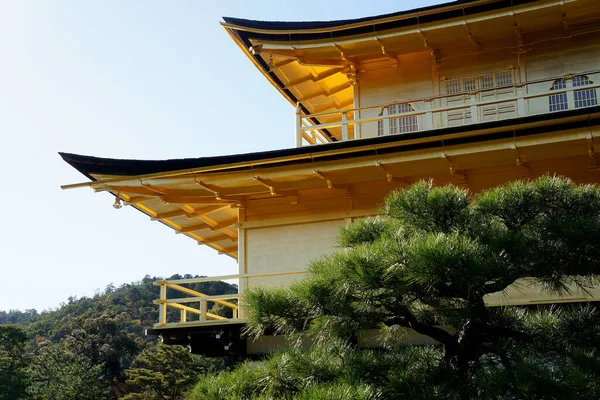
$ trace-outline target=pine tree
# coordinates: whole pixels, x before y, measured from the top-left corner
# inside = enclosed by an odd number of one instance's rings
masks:
[[[408,328],[435,340],[441,347],[440,371],[444,370],[448,393],[455,391],[460,398],[484,398],[481,387],[493,388],[503,394],[493,398],[513,398],[509,394],[529,390],[534,394],[527,398],[596,398],[600,388],[590,380],[590,371],[597,371],[600,364],[598,343],[585,343],[598,331],[600,319],[595,309],[544,309],[517,312],[513,309],[489,308],[484,300],[486,295],[504,291],[523,277],[551,294],[561,294],[577,288],[585,290],[600,283],[600,188],[590,185],[577,185],[567,179],[546,177],[531,182],[516,182],[473,196],[463,189],[451,186],[434,187],[431,182],[420,182],[407,189],[394,192],[387,197],[381,217],[362,220],[341,230],[339,244],[345,250],[314,262],[310,267],[313,276],[287,289],[256,289],[246,294],[249,319],[249,333],[254,335],[277,334],[309,336],[322,344],[337,337],[353,345],[358,344],[362,332],[375,328],[388,333],[388,339],[396,339]],[[573,340],[578,330],[586,332],[581,341]],[[561,397],[552,397],[571,386]],[[389,381],[388,388],[401,383]],[[513,371],[528,372],[521,377]]]

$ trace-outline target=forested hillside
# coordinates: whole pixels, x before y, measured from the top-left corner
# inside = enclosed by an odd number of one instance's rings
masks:
[[[220,367],[221,360],[208,360],[188,354],[186,348],[158,346],[156,338],[144,336],[144,330],[157,321],[159,309],[152,302],[159,297],[159,288],[152,283],[163,278],[146,276],[140,281],[117,287],[110,285],[92,297],[75,298],[71,297],[57,309],[39,312],[34,309],[22,311],[0,311],[0,400],[36,399],[150,399],[160,391],[168,390],[175,391],[160,398],[177,398],[177,392],[186,388],[186,382],[179,382],[171,387],[162,370],[190,370],[205,371]],[[237,293],[237,287],[224,282],[205,282],[194,285],[193,289],[209,295]],[[175,275],[167,279],[195,278],[191,275]],[[129,383],[125,371],[131,368]],[[169,297],[175,297],[175,293],[169,293]]]

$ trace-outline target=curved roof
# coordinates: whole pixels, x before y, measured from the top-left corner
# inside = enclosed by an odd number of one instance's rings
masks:
[[[457,0],[439,4],[401,11],[373,16],[352,19],[325,21],[261,21],[230,17],[223,17],[225,22],[248,28],[257,29],[290,30],[304,30],[338,28],[346,25],[361,24],[367,22],[372,22],[380,20],[403,16],[410,14],[438,10],[450,6],[461,4],[473,3],[480,0]]]
[[[231,25],[234,30],[245,32],[245,38],[257,38],[267,36],[272,40],[282,40],[286,41],[336,38],[364,33],[371,33],[404,26],[423,24],[458,17],[464,17],[504,8],[517,6],[539,0],[457,0],[434,5],[373,16],[351,19],[327,21],[265,21],[228,17],[223,17],[226,26]]]
[[[519,45],[514,25],[519,25],[520,32],[532,39],[549,28],[562,29],[562,14],[583,16],[594,0],[561,3],[542,0],[459,0],[431,6],[363,18],[329,21],[302,21],[298,22],[264,21],[225,17],[222,24],[239,47],[270,82],[293,105],[300,105],[302,114],[314,124],[332,122],[341,110],[351,114],[361,106],[358,94],[363,77],[367,71],[385,68],[404,69],[415,63],[431,64],[432,68],[450,56],[497,51],[499,39],[508,47]],[[322,130],[324,138],[332,142],[340,140],[342,133],[338,126]],[[586,24],[585,17],[571,18],[569,24],[574,33],[577,23]]]
[[[566,129],[564,123],[573,124],[573,119],[577,119],[580,126],[596,126],[600,124],[600,105],[545,114],[532,115],[504,120],[491,121],[462,126],[439,128],[431,130],[384,136],[313,146],[307,146],[258,152],[208,157],[160,160],[114,159],[59,152],[63,160],[93,181],[103,180],[98,177],[130,177],[155,178],[167,172],[169,176],[185,175],[225,170],[231,172],[259,168],[263,166],[282,166],[310,162],[330,161],[373,153],[383,154],[410,151],[420,148],[435,148],[442,145],[449,146],[493,140],[509,137],[521,137]],[[528,124],[543,124],[530,128]],[[89,186],[83,183],[75,186]],[[64,187],[70,188],[71,184]]]
[[[461,175],[448,172],[449,159],[461,169],[470,169],[489,164],[514,165],[514,151],[506,144],[518,139],[523,145],[520,150],[529,163],[573,152],[588,160],[588,149],[577,135],[571,134],[575,130],[583,130],[583,135],[600,124],[600,106],[547,114],[397,135],[393,135],[307,147],[215,157],[161,160],[124,160],[60,153],[63,159],[94,182],[62,186],[66,188],[91,186],[95,191],[109,192],[122,201],[181,234],[234,258],[238,257],[238,208],[246,208],[250,204],[268,209],[283,204],[300,204],[301,208],[311,204],[318,208],[321,200],[298,203],[298,198],[320,190],[331,191],[331,196],[343,198],[353,184],[356,189],[364,182],[380,181],[392,178],[400,181],[438,176],[440,180],[456,179]],[[539,141],[540,136],[551,138]]]

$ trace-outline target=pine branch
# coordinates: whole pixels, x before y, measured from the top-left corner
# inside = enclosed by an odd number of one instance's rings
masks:
[[[411,313],[407,307],[402,307],[401,313],[404,315],[395,315],[385,318],[384,323],[387,326],[399,325],[401,326],[410,328],[421,334],[428,336],[437,341],[443,344],[447,347],[454,347],[457,343],[453,335],[440,328],[419,322],[415,315]]]

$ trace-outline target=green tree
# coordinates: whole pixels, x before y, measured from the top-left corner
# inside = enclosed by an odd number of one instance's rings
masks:
[[[407,327],[440,343],[440,358],[431,365],[426,375],[434,381],[442,379],[449,398],[484,398],[480,388],[493,387],[499,390],[497,398],[511,398],[509,394],[530,390],[530,398],[596,398],[598,386],[590,383],[590,371],[598,371],[600,353],[597,347],[571,341],[575,325],[559,322],[584,313],[580,310],[542,310],[520,313],[486,307],[485,295],[503,291],[520,278],[529,278],[544,290],[556,294],[565,293],[575,287],[585,290],[600,282],[600,188],[591,185],[579,186],[566,179],[546,177],[534,181],[511,183],[473,197],[465,190],[453,186],[435,187],[429,181],[389,194],[381,217],[362,220],[343,229],[338,242],[346,250],[311,263],[312,276],[288,289],[257,289],[247,293],[249,333],[258,336],[267,333],[308,336],[321,343],[340,338],[352,344],[358,344],[361,333],[373,328],[383,330],[391,344]],[[386,385],[389,394],[415,394],[405,386],[410,380],[399,369],[385,371],[392,375]],[[510,372],[516,369],[527,372],[531,379],[527,388]],[[588,333],[599,328],[597,315],[590,311],[591,325],[583,325]],[[574,390],[561,392],[570,382],[582,390],[574,397]],[[494,384],[510,377],[515,386]],[[454,332],[443,329],[439,325],[452,325]],[[552,350],[544,349],[550,342],[555,343]]]
[[[25,370],[27,363],[25,352],[27,337],[23,330],[18,327],[11,325],[0,326],[0,400],[17,400],[26,398],[26,391],[28,384],[28,379]]]
[[[145,350],[136,358],[131,369],[127,370],[128,382],[132,389],[129,394],[125,396],[123,400],[181,400],[186,392],[196,383],[200,375],[219,367],[221,360],[209,360],[199,356],[190,354],[187,349],[179,346],[160,345]]]
[[[108,397],[109,391],[109,386],[103,377],[102,365],[94,365],[85,357],[70,350],[64,343],[56,344],[46,342],[41,345],[28,370],[31,382],[28,392],[33,400],[44,400],[48,399],[59,400],[96,400]]]
[[[104,380],[110,384],[112,398],[118,397],[120,391],[119,387],[124,379],[124,372],[130,365],[139,352],[148,345],[144,338],[131,332],[130,326],[132,323],[129,316],[125,312],[112,317],[104,314],[92,317],[79,317],[72,319],[67,326],[69,331],[63,338],[63,343],[75,353],[87,359],[91,365],[99,366]]]

